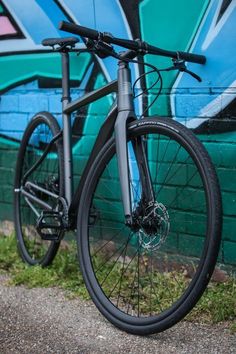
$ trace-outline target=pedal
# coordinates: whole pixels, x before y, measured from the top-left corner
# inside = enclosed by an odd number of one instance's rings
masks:
[[[67,226],[62,215],[58,212],[54,211],[43,211],[37,221],[37,223],[36,228],[38,232],[43,240],[55,241],[59,241],[61,233],[65,230]]]

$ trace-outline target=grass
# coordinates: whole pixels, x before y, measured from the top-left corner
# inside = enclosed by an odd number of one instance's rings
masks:
[[[30,288],[37,287],[59,287],[66,290],[69,298],[80,296],[84,299],[90,299],[83,282],[82,276],[78,268],[78,262],[76,256],[76,248],[75,243],[71,242],[66,249],[60,249],[52,265],[46,268],[42,268],[38,266],[30,267],[23,263],[18,255],[15,239],[12,235],[11,237],[0,237],[0,272],[10,274],[9,285],[24,285]],[[201,299],[192,311],[187,317],[187,320],[191,321],[207,323],[218,323],[224,321],[229,321],[229,326],[232,332],[236,332],[236,278],[230,278],[222,283],[215,283],[211,282]],[[119,272],[117,272],[117,279],[119,279]],[[163,283],[163,292],[165,291]],[[114,283],[117,281],[113,278]],[[162,285],[160,281],[159,287]]]
[[[89,296],[83,282],[82,276],[78,269],[78,263],[76,257],[76,249],[75,244],[71,242],[68,249],[60,249],[51,266],[44,268],[37,266],[31,267],[24,263],[22,261],[18,254],[15,239],[12,235],[7,237],[0,237],[0,273],[8,273],[10,276],[9,285],[24,285],[29,288],[38,287],[59,287],[68,291],[69,297],[80,296],[85,299],[89,299]]]

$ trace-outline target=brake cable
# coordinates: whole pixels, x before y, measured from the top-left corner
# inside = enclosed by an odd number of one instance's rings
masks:
[[[144,117],[144,115],[153,105],[156,101],[160,95],[163,87],[163,80],[160,72],[166,71],[166,72],[174,70],[178,70],[181,72],[185,72],[190,75],[198,81],[201,82],[201,78],[193,72],[187,69],[185,62],[182,58],[181,60],[179,53],[177,51],[177,59],[172,59],[173,65],[167,68],[163,69],[158,69],[152,64],[137,60],[123,57],[116,52],[114,50],[112,45],[104,42],[101,40],[96,41],[89,39],[84,41],[89,51],[94,52],[101,58],[103,59],[109,56],[111,56],[116,59],[124,61],[130,63],[139,64],[150,67],[152,70],[142,73],[135,81],[133,85],[133,93],[134,99],[148,93],[159,81],[160,85],[158,91],[155,96],[153,100],[144,110],[140,118]],[[140,94],[135,95],[135,85],[144,77],[154,72],[157,74],[157,78],[154,82],[149,88],[145,88]],[[138,51],[143,55],[148,53],[142,51]]]

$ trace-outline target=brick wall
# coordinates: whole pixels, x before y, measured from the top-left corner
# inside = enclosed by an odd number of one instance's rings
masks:
[[[207,65],[188,64],[188,68],[202,77],[203,82],[199,83],[187,75],[178,74],[172,71],[164,74],[164,91],[148,113],[171,117],[194,129],[207,148],[217,169],[222,191],[224,214],[223,237],[220,260],[231,265],[236,265],[236,238],[235,234],[236,218],[236,78],[235,46],[236,36],[235,24],[236,18],[235,1],[211,0],[182,0],[178,1],[146,0],[138,2],[134,0],[124,1],[97,0],[89,1],[65,1],[66,6],[59,7],[56,2],[50,3],[7,0],[0,0],[0,18],[5,16],[4,27],[0,28],[0,203],[0,220],[8,220],[12,219],[12,191],[16,154],[22,135],[27,123],[34,113],[43,110],[50,110],[61,123],[60,109],[61,108],[59,82],[61,75],[59,55],[49,53],[39,44],[43,37],[56,37],[66,35],[57,31],[57,23],[61,20],[71,20],[92,27],[111,32],[118,37],[133,38],[139,37],[157,46],[174,50],[184,50],[206,55]],[[108,97],[93,104],[73,119],[79,139],[73,149],[75,164],[75,180],[78,180],[98,130],[112,102],[112,98]],[[71,61],[71,77],[74,86],[72,93],[74,97],[101,85],[116,76],[116,65],[113,59],[107,59],[103,62],[88,54],[84,53],[78,57],[74,55]],[[161,68],[172,65],[170,60],[162,57],[146,56],[147,61]],[[152,74],[146,80],[147,87],[151,85],[155,79]],[[82,147],[80,134],[86,135]],[[134,79],[138,77],[138,70],[133,70]],[[149,103],[153,98],[153,92],[149,96]]]

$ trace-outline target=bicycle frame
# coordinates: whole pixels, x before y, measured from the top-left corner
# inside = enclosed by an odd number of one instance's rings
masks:
[[[69,207],[69,215],[75,215],[77,210],[84,182],[88,172],[99,151],[112,136],[113,131],[115,131],[115,139],[118,163],[118,167],[121,186],[121,190],[124,212],[127,223],[131,223],[131,198],[129,181],[128,166],[127,135],[126,133],[127,127],[127,122],[132,121],[137,119],[134,110],[131,82],[131,75],[129,65],[124,61],[118,62],[118,79],[113,81],[102,87],[87,94],[82,97],[72,101],[70,96],[69,67],[69,55],[68,51],[61,52],[62,58],[62,99],[63,121],[63,142],[65,181],[65,198]],[[113,92],[117,92],[117,104],[113,105],[104,123],[99,132],[76,191],[73,194],[73,164],[71,140],[71,113],[78,109],[99,99],[100,98]],[[144,192],[149,199],[153,200],[153,193],[150,180],[146,175],[150,176],[147,164],[143,146],[135,153],[139,166],[142,165],[141,174],[146,177],[141,179],[145,185]]]

